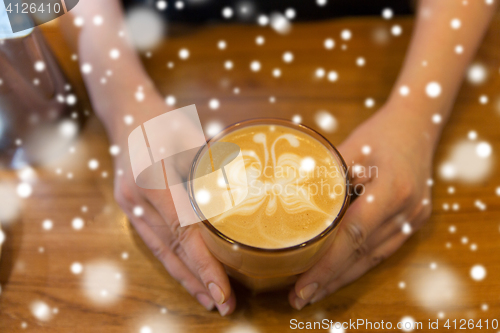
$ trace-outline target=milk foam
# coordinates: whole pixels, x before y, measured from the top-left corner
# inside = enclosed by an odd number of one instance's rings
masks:
[[[340,167],[330,152],[318,141],[309,135],[294,129],[276,125],[256,125],[241,129],[228,134],[219,141],[237,143],[242,150],[245,165],[239,165],[227,170],[227,176],[233,186],[249,186],[248,194],[240,204],[209,220],[212,225],[227,236],[241,243],[262,248],[281,248],[300,244],[318,235],[331,224],[342,207],[345,189],[345,179],[339,171]],[[229,200],[225,204],[231,207]]]

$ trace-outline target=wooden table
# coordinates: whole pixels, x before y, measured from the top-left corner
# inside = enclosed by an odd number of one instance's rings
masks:
[[[221,318],[217,312],[207,312],[167,273],[142,242],[113,199],[112,166],[105,132],[96,117],[91,117],[74,145],[75,151],[36,170],[37,177],[33,184],[33,194],[22,202],[22,208],[17,219],[4,225],[6,236],[0,264],[0,331],[67,332],[140,332],[146,326],[157,332],[289,332],[289,320],[310,321],[326,318],[342,322],[355,318],[396,323],[407,315],[427,325],[428,319],[500,319],[500,272],[498,259],[500,254],[500,202],[495,190],[500,184],[500,174],[494,172],[484,181],[468,185],[441,180],[436,175],[433,190],[433,213],[429,222],[394,255],[362,278],[328,298],[299,312],[288,306],[285,291],[255,296],[241,288],[236,288],[238,308],[229,318]],[[327,137],[337,145],[359,124],[374,113],[385,101],[401,65],[410,37],[413,20],[407,17],[384,22],[381,18],[355,18],[313,23],[296,23],[288,36],[282,36],[269,29],[256,26],[213,26],[173,29],[164,44],[143,61],[162,94],[176,96],[178,107],[196,103],[204,125],[215,121],[223,126],[248,117],[270,116],[288,118],[300,114],[304,124],[316,128],[313,114],[322,109],[330,111],[338,119],[339,129]],[[500,51],[500,17],[497,16],[476,58],[490,72],[487,81],[479,86],[464,83],[438,149],[435,162],[436,172],[458,141],[466,140],[469,130],[477,131],[478,139],[491,143],[494,158],[500,150],[500,82],[498,55]],[[77,63],[71,60],[71,53],[54,25],[46,25],[43,29],[62,66],[78,91],[84,91]],[[334,83],[314,76],[317,67],[338,71],[339,80]],[[470,277],[471,267],[482,264],[488,274],[481,282]],[[2,182],[16,185],[19,181],[14,172],[1,172]],[[86,282],[104,285],[100,295],[88,295]],[[82,217],[86,223],[82,230],[75,231],[70,224],[75,217]],[[340,31],[346,28],[352,30],[353,38],[345,43],[340,39]],[[326,50],[322,45],[326,37],[333,37],[337,43],[333,50]],[[183,46],[190,50],[190,58],[183,62],[176,55]],[[390,35],[390,26],[400,24],[404,33],[398,37]],[[293,51],[294,61],[288,65],[281,60],[284,51]],[[258,59],[263,66],[259,72],[250,72],[249,63]],[[82,274],[73,274],[70,268],[75,261],[84,265]],[[217,111],[209,110],[208,102],[213,97],[221,102]],[[99,168],[93,171],[86,166],[91,157],[99,160]],[[54,221],[52,230],[43,230],[42,223],[46,218]],[[33,309],[51,318],[46,321],[39,320],[32,313]],[[375,100],[375,107],[367,108],[363,103],[368,96]],[[482,105],[477,101],[481,94],[489,95],[489,103]],[[356,67],[356,58],[362,56],[367,60],[364,67]],[[265,38],[264,46],[256,46],[255,39],[259,34]],[[234,68],[229,71],[223,68],[226,60],[233,60]],[[218,49],[217,42],[222,39],[228,43],[225,50]],[[487,205],[484,212],[477,208],[476,199]],[[271,75],[274,68],[281,68],[281,78]],[[108,276],[116,278],[109,285],[104,282]],[[166,65],[171,61],[175,64],[171,70]],[[73,179],[67,179],[67,172],[73,173]],[[455,226],[456,233],[449,232],[450,226]],[[61,167],[61,175],[54,171]]]

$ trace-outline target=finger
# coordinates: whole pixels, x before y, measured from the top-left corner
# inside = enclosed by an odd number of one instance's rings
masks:
[[[352,254],[339,270],[338,276],[341,276],[345,274],[355,266],[359,261],[364,259],[372,254],[375,249],[382,248],[384,244],[390,242],[396,237],[402,234],[406,235],[409,238],[414,231],[412,225],[413,224],[421,224],[418,222],[425,218],[426,212],[422,210],[417,210],[415,213],[411,214],[410,222],[406,221],[404,217],[405,214],[399,213],[393,218],[383,223],[381,227],[370,236],[366,242],[366,251],[362,258],[357,251]],[[327,293],[325,289],[322,289],[315,293],[311,299],[311,301],[324,297]]]
[[[408,239],[409,235],[401,233],[396,235],[390,240],[386,242],[372,252],[371,254],[360,260],[347,271],[329,284],[324,289],[324,291],[319,291],[317,295],[311,299],[311,303],[317,302],[323,297],[336,291],[342,287],[356,280],[368,271],[390,256]]]
[[[394,217],[387,220],[375,231],[368,238],[366,242],[366,247],[369,252],[378,247],[397,234],[407,229],[403,227],[405,224],[409,224],[408,220],[404,218],[404,213],[398,212]]]
[[[342,274],[337,278],[330,282],[323,288],[316,291],[310,301],[304,300],[298,296],[293,288],[289,294],[289,302],[295,309],[299,310],[309,303],[312,304],[318,302],[327,296],[333,293],[342,287],[356,280],[368,271],[393,254],[407,239],[410,236],[406,234],[397,234],[389,240],[378,247],[368,256],[356,261]]]
[[[185,262],[191,270],[199,279],[211,294],[215,302],[220,305],[228,301],[232,293],[229,279],[222,264],[213,256],[206,246],[201,236],[198,226],[191,226],[179,232],[179,240],[182,250],[185,254],[186,258]]]
[[[304,300],[308,300],[314,293],[340,274],[340,269],[353,253],[357,252],[357,255],[361,257],[367,250],[365,243],[369,236],[386,220],[393,217],[401,208],[400,203],[393,199],[390,193],[391,183],[384,181],[375,181],[369,183],[366,188],[367,195],[355,201],[347,211],[334,242],[319,262],[301,276],[294,287],[297,295]],[[366,200],[372,195],[373,200]]]
[[[324,284],[327,285],[337,277],[342,275],[349,270],[360,260],[370,253],[376,248],[378,247],[401,231],[401,223],[399,220],[398,215],[394,218],[390,219],[382,224],[379,229],[377,229],[357,251],[352,252],[348,258],[344,262],[340,264],[335,275],[330,277]],[[302,307],[306,305],[308,300],[299,299],[294,300],[295,308],[297,308],[298,304]],[[320,289],[310,296],[311,300],[319,294],[325,293],[325,289]]]
[[[229,315],[234,312],[234,311],[236,307],[236,298],[234,294],[235,293],[231,293],[228,300],[225,303],[221,304],[216,304],[216,306],[221,316],[225,316]]]
[[[416,203],[417,207],[413,209],[405,209],[405,212],[399,212],[391,219],[387,221],[375,232],[370,236],[366,242],[368,249],[375,249],[388,240],[401,233],[411,236],[427,218],[430,212],[426,209],[422,209],[421,203]]]
[[[192,226],[184,232],[189,232],[190,236],[181,236],[179,241],[181,246],[176,247],[176,253],[186,264],[190,270],[206,288],[214,300],[219,311],[222,316],[228,315],[234,311],[236,304],[236,299],[232,291],[228,277],[221,263],[210,253],[203,240],[197,226]],[[183,240],[189,238],[189,242]]]
[[[290,305],[297,310],[301,310],[308,302],[298,297],[294,289],[292,288],[289,293],[288,296],[288,300]]]
[[[198,302],[208,310],[212,310],[214,306],[214,302],[207,292],[205,288],[183,263],[172,251],[166,243],[159,236],[158,232],[152,230],[149,224],[158,225],[161,221],[161,217],[146,203],[144,203],[144,219],[134,216],[131,219],[132,224],[150,250],[160,261],[172,277],[178,281],[190,294],[198,300]],[[168,231],[164,228],[163,232]],[[149,223],[145,221],[150,221]]]
[[[399,233],[403,232],[402,224],[403,224],[400,218],[401,214],[397,214],[396,216],[382,223],[382,225],[370,235],[365,243],[358,250],[353,252],[349,257],[340,267],[336,275],[340,276],[350,269],[355,264],[360,260],[364,258],[368,255],[374,250],[392,238]],[[327,284],[336,277],[332,277],[332,279],[325,284]]]
[[[199,273],[195,265],[180,243],[179,239],[173,235],[168,224],[157,209],[148,202],[143,201],[140,206],[143,210],[142,219],[134,218],[137,223],[133,225],[139,230],[149,236],[147,244],[153,253],[162,263],[172,276],[176,279],[206,308],[210,310],[214,307],[216,301],[214,297],[215,287],[208,287],[197,273]],[[226,315],[233,312],[236,304],[235,299],[220,310],[221,315]],[[152,242],[153,237],[159,240],[159,242]],[[227,280],[227,276],[224,271],[223,273]],[[211,255],[206,248],[206,252]]]
[[[167,222],[173,235],[177,239],[179,246],[175,247],[174,251],[183,261],[192,272],[206,288],[216,303],[220,305],[229,300],[232,292],[228,276],[223,266],[211,253],[206,246],[201,236],[198,225],[192,225],[185,227],[181,227],[178,218],[172,219],[172,215],[168,210],[173,210],[173,205],[169,206],[166,204],[167,200],[161,200],[156,196],[148,196],[148,198],[159,213]],[[229,303],[230,308],[229,313],[234,310]]]

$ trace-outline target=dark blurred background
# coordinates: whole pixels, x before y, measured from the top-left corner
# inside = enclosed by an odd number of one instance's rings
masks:
[[[283,12],[289,8],[293,8],[298,13],[297,17],[297,21],[320,20],[349,16],[365,16],[374,15],[379,16],[383,8],[391,8],[395,15],[406,15],[414,13],[414,0],[376,0],[372,1],[354,0],[335,0],[325,1],[325,5],[319,6],[320,1],[288,0],[255,0],[251,1],[247,0],[187,0],[186,2],[190,6],[184,6],[181,11],[175,8],[176,3],[170,2],[164,13],[168,20],[198,23],[213,22],[224,22],[233,23],[238,21],[243,22],[254,23],[256,18],[261,14],[267,14],[275,12]],[[123,0],[125,7],[138,6],[156,6],[157,0]],[[220,14],[226,6],[233,9],[233,14],[230,18],[226,19]]]

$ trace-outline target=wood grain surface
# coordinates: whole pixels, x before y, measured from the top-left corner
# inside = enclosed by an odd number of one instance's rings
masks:
[[[500,179],[496,166],[484,180],[468,184],[441,180],[437,172],[459,142],[466,140],[471,129],[477,132],[477,140],[491,143],[493,164],[500,150],[500,34],[500,19],[497,15],[475,59],[489,73],[486,81],[478,86],[464,82],[436,154],[431,219],[397,253],[354,283],[322,301],[297,312],[288,305],[286,291],[256,295],[235,284],[238,303],[235,314],[222,319],[216,311],[207,312],[167,273],[142,242],[113,198],[113,171],[106,134],[96,117],[90,116],[77,140],[73,144],[74,150],[37,169],[32,195],[22,201],[18,217],[10,222],[2,221],[6,238],[0,263],[0,332],[147,332],[146,326],[153,332],[290,332],[290,320],[311,321],[327,318],[335,322],[363,319],[396,323],[407,315],[427,325],[429,319],[500,319],[500,199],[496,192]],[[177,107],[196,103],[204,127],[215,122],[224,126],[243,119],[264,116],[287,118],[299,114],[306,125],[318,129],[313,117],[318,110],[330,111],[338,121],[338,129],[326,137],[338,145],[356,126],[376,112],[386,99],[400,69],[411,34],[413,18],[401,18],[386,22],[380,18],[352,18],[311,23],[296,23],[290,35],[282,36],[267,28],[245,25],[171,27],[163,45],[149,55],[142,55],[145,66],[163,95],[175,95]],[[76,90],[83,96],[84,90],[78,67],[55,24],[42,26],[46,37]],[[318,67],[339,72],[338,82],[316,78],[314,73]],[[15,172],[1,171],[2,184],[18,185],[19,179]],[[481,264],[486,270],[486,277],[478,282],[471,277],[471,268]],[[334,38],[337,44],[333,50],[325,50],[322,42],[329,37]],[[82,230],[74,230],[71,223],[76,216],[86,222]],[[340,32],[348,27],[352,32],[352,40],[341,41]],[[403,32],[398,38],[389,33],[393,24],[401,25]],[[182,62],[178,56],[180,48],[189,48],[190,58]],[[48,311],[49,319],[45,321],[35,318],[33,311]],[[212,111],[207,104],[212,97],[220,100],[220,108]],[[75,275],[70,268],[75,261],[82,264],[83,272]],[[293,52],[294,60],[288,64],[281,59],[285,51]],[[99,169],[91,171],[87,165],[93,157],[99,161]],[[54,221],[51,231],[41,228],[45,218]],[[250,63],[259,60],[262,68],[257,72],[250,71]],[[373,108],[364,107],[367,97],[376,100]],[[226,71],[223,63],[231,59],[235,68]],[[356,65],[357,57],[365,57],[366,63],[362,68]],[[255,38],[260,35],[266,39],[263,45],[256,45]],[[226,50],[216,47],[219,40],[226,40]],[[274,68],[282,70],[279,79],[271,75]],[[484,93],[490,101],[483,105],[478,100]],[[101,295],[90,292],[102,285]],[[479,210],[477,199],[486,206]]]

